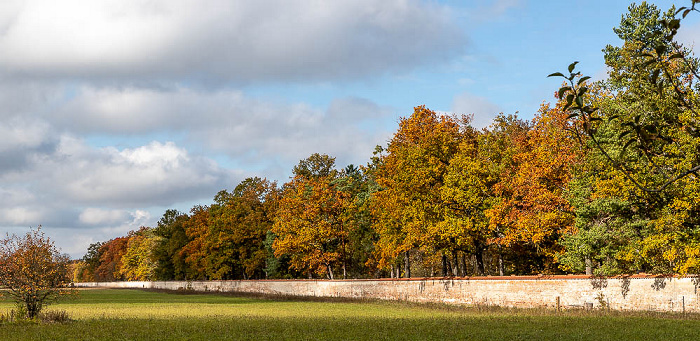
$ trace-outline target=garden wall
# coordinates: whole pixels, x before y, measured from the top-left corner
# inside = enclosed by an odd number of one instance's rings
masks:
[[[328,297],[364,298],[426,302],[439,302],[472,305],[490,305],[527,308],[542,307],[555,309],[607,307],[618,310],[644,310],[700,313],[699,278],[681,277],[658,277],[642,275],[628,277],[596,278],[585,276],[472,277],[463,278],[380,279],[372,280],[270,280],[122,282],[76,283],[76,287],[137,288],[254,293],[260,294]]]

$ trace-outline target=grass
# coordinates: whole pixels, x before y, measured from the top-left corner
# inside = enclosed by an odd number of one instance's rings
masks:
[[[192,294],[187,295],[133,290],[81,290],[78,298],[49,306],[46,310],[66,310],[74,321],[61,324],[7,323],[0,325],[0,340],[282,340],[585,340],[700,340],[700,318],[679,319],[677,315],[615,313],[573,311],[561,313],[539,310],[524,310],[489,308],[459,308],[441,305],[425,305],[376,301],[356,302],[337,300],[323,301],[255,298],[218,295]],[[0,302],[0,312],[9,311],[14,305],[10,302]]]

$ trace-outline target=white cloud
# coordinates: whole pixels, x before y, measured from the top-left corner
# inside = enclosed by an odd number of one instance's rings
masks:
[[[113,224],[121,222],[128,216],[128,211],[122,210],[115,210],[96,208],[85,208],[80,214],[78,218],[81,223],[88,225],[98,225]]]
[[[486,98],[477,96],[467,93],[463,93],[456,96],[453,100],[452,111],[458,114],[465,114],[469,115],[473,114],[473,119],[472,124],[474,127],[481,128],[485,127],[491,124],[493,119],[501,112],[499,106],[491,102]]]
[[[0,209],[0,216],[2,216],[1,221],[8,224],[15,225],[22,225],[31,224],[44,218],[44,215],[39,208],[17,207],[12,207],[8,208],[4,208]]]
[[[46,169],[42,183],[73,202],[88,205],[100,204],[122,207],[141,207],[145,205],[169,205],[182,200],[201,198],[226,186],[233,177],[232,173],[222,169],[211,160],[201,157],[190,156],[188,152],[171,142],[166,143],[154,142],[137,148],[120,150],[113,148],[94,149],[86,145],[81,141],[64,136],[56,153],[51,159],[38,161],[37,169]]]
[[[119,135],[142,134],[164,131],[184,134],[187,141],[226,154],[232,159],[245,163],[249,162],[256,163],[278,159],[282,162],[297,161],[315,152],[324,152],[338,157],[339,161],[357,163],[366,161],[376,144],[384,144],[389,133],[386,128],[387,124],[394,125],[392,111],[365,99],[349,97],[333,100],[326,109],[314,107],[303,103],[272,103],[248,97],[238,90],[219,90],[212,92],[180,87],[161,89],[128,87],[124,88],[105,87],[95,88],[86,86],[80,89],[74,97],[50,115],[60,128],[83,134],[115,134]]]
[[[430,61],[453,57],[463,49],[464,39],[448,7],[420,0],[344,0],[325,2],[276,0],[268,1],[192,0],[89,0],[27,0],[23,1],[4,1],[0,8],[0,68],[15,74],[54,77],[115,78],[130,77],[143,80],[185,78],[241,82],[268,80],[301,80],[355,78],[391,70],[402,71]]]
[[[104,242],[110,239],[127,235],[129,231],[136,230],[142,226],[152,226],[154,223],[152,215],[145,210],[137,210],[130,212],[124,211],[125,215],[117,219],[116,213],[109,213],[107,209],[103,212],[108,215],[115,214],[114,221],[106,221],[98,223],[90,228],[78,227],[64,227],[54,228],[45,226],[42,228],[49,237],[61,248],[62,252],[69,254],[74,259],[81,258],[86,252],[90,244],[97,242]]]
[[[30,154],[22,170],[12,169],[0,171],[0,224],[19,225],[71,226],[86,225],[109,225],[129,217],[126,209],[146,209],[157,206],[166,206],[211,198],[219,190],[236,184],[242,178],[234,171],[223,169],[210,159],[195,155],[171,142],[164,143],[154,142],[138,147],[119,150],[113,147],[101,148],[90,147],[81,140],[65,135],[60,137],[60,141],[51,152]]]
[[[0,154],[19,149],[32,149],[37,148],[44,144],[46,135],[49,133],[49,126],[46,122],[39,120],[27,119],[18,117],[14,117],[4,122],[0,123],[0,150]]]

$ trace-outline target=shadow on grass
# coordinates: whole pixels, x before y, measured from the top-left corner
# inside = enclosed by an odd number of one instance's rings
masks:
[[[263,294],[243,292],[222,292],[212,291],[203,293],[199,291],[187,290],[141,289],[135,289],[141,291],[172,295],[208,297],[214,296],[244,299],[246,303],[302,302],[378,304],[389,306],[453,312],[470,314],[489,315],[530,316],[557,316],[580,317],[629,317],[663,319],[679,319],[700,321],[700,313],[688,313],[653,311],[625,311],[606,309],[590,309],[578,308],[557,310],[548,308],[515,308],[490,305],[460,305],[444,303],[403,301],[384,300],[369,298],[327,297]],[[226,300],[219,303],[226,304]]]
[[[311,318],[300,316],[279,318],[271,317],[256,317],[222,318],[210,317],[191,319],[100,319],[77,321],[66,325],[0,326],[0,339],[5,340],[257,340],[478,340],[643,340],[647,339],[670,340],[697,340],[700,336],[700,327],[696,321],[680,321],[642,318],[547,316],[460,316],[451,315],[415,318],[351,317],[340,318],[328,317]]]

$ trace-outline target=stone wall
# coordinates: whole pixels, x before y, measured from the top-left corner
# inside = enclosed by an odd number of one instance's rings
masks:
[[[148,288],[155,289],[236,292],[277,295],[364,298],[413,301],[420,302],[439,302],[470,305],[490,305],[527,308],[538,307],[555,308],[594,308],[607,307],[618,310],[641,310],[687,312],[700,312],[699,278],[681,277],[659,277],[636,275],[627,277],[595,278],[584,276],[545,276],[400,279],[356,280],[261,280],[239,281],[181,281],[76,283],[76,287],[133,288]]]

